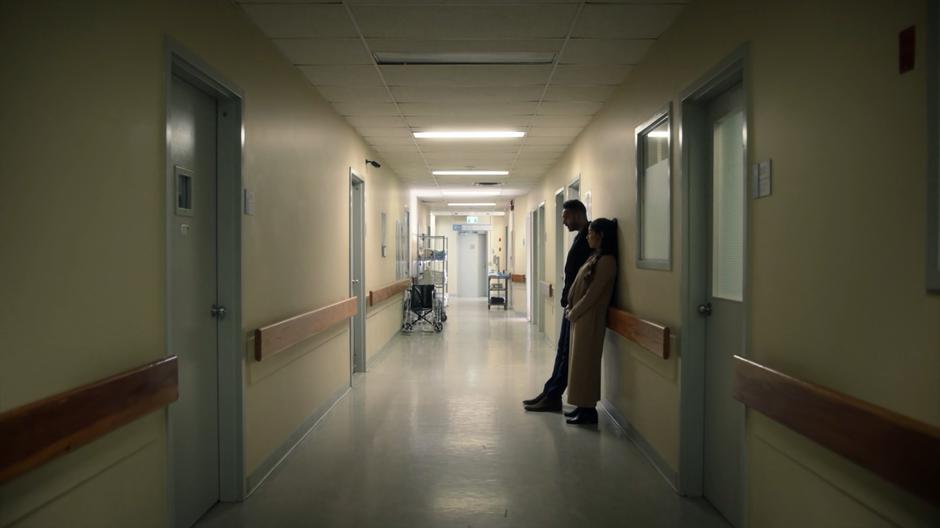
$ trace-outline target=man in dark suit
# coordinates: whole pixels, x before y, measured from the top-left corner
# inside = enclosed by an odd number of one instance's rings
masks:
[[[560,301],[563,309],[567,308],[569,290],[579,270],[590,256],[592,251],[587,242],[587,231],[590,223],[587,217],[585,205],[580,200],[570,200],[563,203],[562,222],[569,232],[578,232],[566,258],[564,286]],[[554,367],[550,377],[545,384],[542,392],[533,399],[523,401],[525,409],[532,412],[560,412],[562,408],[562,396],[568,385],[568,363],[570,340],[570,322],[564,316],[562,320]]]

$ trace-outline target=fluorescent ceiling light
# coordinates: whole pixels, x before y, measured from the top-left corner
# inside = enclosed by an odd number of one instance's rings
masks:
[[[494,196],[498,196],[502,193],[499,191],[441,191],[442,196],[463,197],[473,197]]]
[[[413,134],[415,138],[420,139],[497,139],[520,138],[525,136],[525,132],[504,130],[502,131],[438,131],[416,132]]]
[[[648,137],[657,138],[666,138],[670,137],[670,135],[669,131],[653,131],[648,134]]]
[[[506,52],[501,51],[491,52],[409,52],[377,51],[373,54],[377,63],[381,65],[438,64],[460,65],[465,64],[549,64],[553,63],[555,57],[553,52],[516,52],[512,51]]]
[[[478,203],[448,203],[447,205],[451,207],[478,207],[491,206],[495,206],[496,204],[492,202],[480,202]]]
[[[509,171],[505,170],[434,170],[431,174],[441,176],[505,176],[509,174]]]

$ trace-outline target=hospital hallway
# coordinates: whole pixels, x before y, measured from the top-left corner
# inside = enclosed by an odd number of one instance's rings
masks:
[[[220,503],[196,525],[201,528],[334,526],[389,527],[544,527],[565,526],[696,527],[728,526],[706,501],[681,498],[602,409],[599,427],[566,425],[561,413],[526,413],[520,401],[537,395],[552,366],[555,347],[517,312],[487,309],[484,299],[455,299],[450,302],[449,320],[443,333],[398,334],[374,360],[365,374],[355,374],[352,389],[340,399],[255,493],[242,503]]]

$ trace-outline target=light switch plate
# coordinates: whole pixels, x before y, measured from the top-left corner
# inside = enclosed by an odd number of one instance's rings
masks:
[[[752,198],[756,199],[766,197],[772,195],[772,160],[768,159],[757,163],[752,166],[751,177],[751,182]]]
[[[244,188],[243,193],[243,210],[244,214],[250,216],[255,214],[255,196],[254,192]]]

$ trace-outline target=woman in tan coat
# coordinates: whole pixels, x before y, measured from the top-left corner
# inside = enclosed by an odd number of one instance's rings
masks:
[[[618,240],[616,219],[599,218],[590,223],[587,240],[594,253],[580,269],[570,289],[568,309],[566,315],[570,322],[571,341],[569,363],[568,403],[577,406],[576,410],[566,413],[568,424],[596,424],[598,420],[596,405],[600,398],[601,374],[601,358],[606,330],[607,314],[617,275]]]

